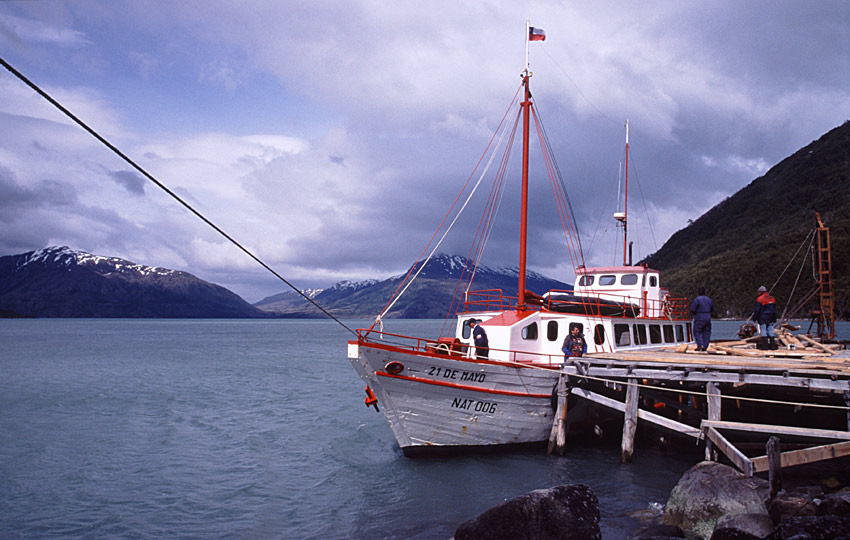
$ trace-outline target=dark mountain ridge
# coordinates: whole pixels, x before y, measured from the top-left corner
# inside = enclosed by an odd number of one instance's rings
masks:
[[[814,286],[811,258],[804,266],[801,255],[792,262],[797,249],[806,254],[808,245],[801,245],[815,226],[815,212],[819,212],[822,219],[830,229],[833,274],[837,316],[847,318],[850,305],[850,122],[845,122],[774,166],[769,171],[711,209],[687,227],[674,234],[658,252],[640,261],[663,272],[664,283],[673,293],[694,297],[698,286],[705,286],[720,315],[745,318],[752,313],[757,288],[761,285],[771,289],[781,311],[790,304],[797,304]]]
[[[470,264],[465,257],[441,254],[431,259],[410,287],[387,314],[385,318],[441,318],[446,316],[453,297],[458,295],[455,289],[463,271]],[[344,281],[320,292],[312,291],[312,299],[337,317],[375,317],[382,311],[404,276],[396,276],[380,281],[370,280],[358,282]],[[279,294],[260,301],[254,305],[283,316],[296,317],[312,317],[322,315],[295,292]],[[474,290],[501,289],[508,295],[515,295],[518,282],[518,268],[494,268],[479,266],[475,275]],[[572,285],[546,277],[534,272],[527,272],[525,285],[528,289],[541,294],[553,289],[562,290],[572,290]],[[419,265],[413,265],[411,270],[415,272]]]
[[[38,317],[177,318],[269,318],[269,314],[254,307],[226,288],[199,279],[189,273],[162,268],[139,265],[119,258],[98,256],[64,247],[50,247],[22,254],[0,257],[0,309],[24,316]]]

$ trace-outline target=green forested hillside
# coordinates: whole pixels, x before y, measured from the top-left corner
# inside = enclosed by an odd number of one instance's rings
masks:
[[[811,253],[801,273],[802,253],[806,252],[805,245],[796,260],[785,270],[815,224],[815,212],[819,212],[823,221],[830,229],[833,274],[838,317],[845,318],[850,314],[850,122],[846,122],[784,160],[734,195],[723,201],[686,228],[673,235],[660,250],[643,261],[653,268],[663,271],[664,282],[672,293],[693,297],[697,288],[703,284],[715,303],[719,316],[747,317],[751,312],[759,285],[772,288],[781,311],[787,304],[799,272],[799,282],[789,304],[797,304],[814,286]]]

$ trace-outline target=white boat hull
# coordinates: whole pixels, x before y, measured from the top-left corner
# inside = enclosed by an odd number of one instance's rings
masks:
[[[414,351],[372,342],[350,341],[348,356],[358,374],[372,390],[402,450],[408,455],[417,451],[463,449],[535,443],[547,440],[553,424],[551,397],[559,376],[558,366],[534,367],[504,362],[478,360],[456,355],[446,355]],[[397,373],[388,372],[387,365],[394,362],[402,365]]]

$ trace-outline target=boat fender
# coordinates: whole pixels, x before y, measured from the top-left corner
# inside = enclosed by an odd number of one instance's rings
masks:
[[[367,396],[364,400],[364,403],[366,407],[374,406],[376,412],[380,412],[378,405],[378,400],[369,386],[368,385],[365,389]]]

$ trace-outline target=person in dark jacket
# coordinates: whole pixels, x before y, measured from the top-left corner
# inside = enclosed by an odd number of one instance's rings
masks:
[[[699,287],[698,291],[698,295],[691,303],[689,309],[690,314],[693,319],[693,329],[694,339],[697,345],[697,351],[706,351],[710,341],[711,333],[711,319],[714,308],[713,302],[709,297],[705,295],[705,287]]]
[[[472,330],[472,334],[476,350],[476,354],[478,358],[483,358],[485,359],[489,357],[489,341],[485,330],[478,324],[480,321],[475,319],[471,319],[468,324]]]
[[[574,357],[580,357],[587,353],[587,344],[585,339],[578,326],[573,326],[570,332],[565,339],[562,345],[562,351],[564,352],[565,358]]]
[[[762,286],[758,290],[759,296],[757,297],[752,319],[759,326],[760,339],[757,345],[757,349],[763,349],[776,350],[777,348],[773,327],[773,323],[777,320],[776,313],[776,302],[774,298],[768,294],[766,287]]]

